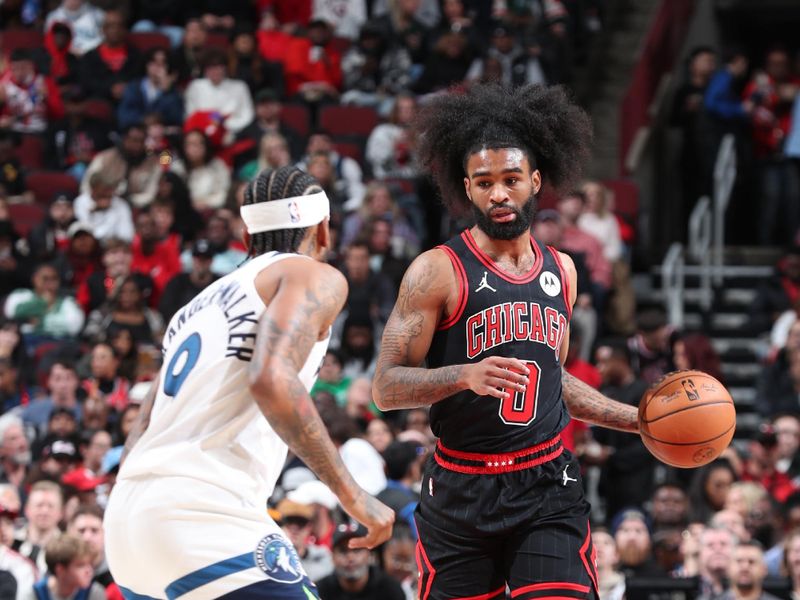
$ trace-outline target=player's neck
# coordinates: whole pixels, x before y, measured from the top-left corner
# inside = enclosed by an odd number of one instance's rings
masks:
[[[482,250],[496,261],[500,259],[516,264],[520,264],[530,257],[533,253],[530,234],[528,230],[518,237],[510,240],[503,240],[490,237],[482,230],[476,226],[470,230],[473,238],[480,249]]]

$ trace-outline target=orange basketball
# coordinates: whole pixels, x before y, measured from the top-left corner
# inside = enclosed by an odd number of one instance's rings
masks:
[[[702,466],[717,458],[729,445],[734,435],[736,420],[734,403],[728,391],[718,380],[703,372],[694,370],[671,372],[651,386],[640,401],[638,417],[641,437],[644,444],[653,455],[663,462],[676,467],[689,468]]]

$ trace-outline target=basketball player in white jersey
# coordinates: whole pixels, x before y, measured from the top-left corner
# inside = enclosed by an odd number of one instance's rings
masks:
[[[107,558],[113,575],[126,598],[183,600],[268,598],[305,600],[318,597],[289,541],[267,514],[266,504],[286,458],[287,445],[334,491],[348,514],[368,527],[368,535],[351,541],[350,547],[375,547],[390,537],[394,513],[359,487],[344,466],[308,394],[326,350],[332,322],[344,304],[348,287],[342,274],[320,260],[329,244],[329,201],[314,178],[293,166],[262,172],[247,189],[242,214],[248,232],[245,237],[252,259],[234,272],[210,285],[172,318],[164,336],[162,369],[143,406],[140,420],[129,438],[123,463],[105,515]]]

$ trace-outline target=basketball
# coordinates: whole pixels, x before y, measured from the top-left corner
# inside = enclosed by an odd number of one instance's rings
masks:
[[[703,372],[694,370],[686,370],[669,373],[650,387],[640,402],[638,417],[641,437],[644,444],[653,455],[664,463],[677,467],[690,468],[702,466],[717,458],[729,445],[734,435],[736,420],[736,413],[733,401],[728,391],[718,380]]]

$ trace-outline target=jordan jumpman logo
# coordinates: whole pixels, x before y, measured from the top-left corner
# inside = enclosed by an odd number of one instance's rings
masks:
[[[568,476],[567,471],[570,465],[566,465],[563,471],[562,475],[563,479],[562,480],[562,486],[566,486],[569,481],[577,482],[577,479]]]
[[[479,285],[475,291],[476,293],[484,289],[487,289],[493,292],[498,291],[494,288],[487,282],[488,272],[485,271],[483,276]]]

